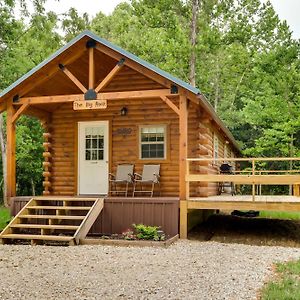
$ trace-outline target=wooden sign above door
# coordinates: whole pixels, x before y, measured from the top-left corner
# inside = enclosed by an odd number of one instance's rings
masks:
[[[102,109],[106,109],[107,107],[107,100],[87,100],[85,101],[74,101],[73,104],[73,110],[87,110]]]

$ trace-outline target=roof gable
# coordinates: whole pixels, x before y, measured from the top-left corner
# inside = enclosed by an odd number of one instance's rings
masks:
[[[128,58],[133,61],[142,66],[175,84],[191,92],[196,95],[200,94],[200,91],[196,88],[164,71],[151,64],[129,52],[111,43],[106,40],[99,37],[90,31],[84,31],[64,46],[58,50],[52,55],[31,70],[16,81],[11,85],[5,89],[0,93],[0,98],[3,98],[9,94],[20,85],[25,83],[28,79],[34,77],[34,75],[40,72],[50,64],[59,59],[66,52],[72,52],[73,48],[77,49],[76,46],[80,42],[85,41],[88,39],[93,39],[98,43],[112,50],[117,52],[126,58]],[[46,74],[48,81],[50,77],[51,79],[51,74]]]

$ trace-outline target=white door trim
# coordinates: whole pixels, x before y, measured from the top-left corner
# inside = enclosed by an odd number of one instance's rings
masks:
[[[80,156],[82,149],[82,141],[80,136],[81,130],[83,125],[91,125],[89,126],[98,125],[105,125],[106,129],[105,127],[106,142],[104,147],[104,151],[106,154],[107,160],[106,158],[107,168],[107,189],[108,187],[108,179],[110,155],[109,146],[110,142],[109,129],[109,121],[107,120],[105,121],[82,121],[78,122],[77,139],[78,137],[77,147],[78,151],[77,156],[77,195],[81,195],[80,186],[80,181],[82,177],[82,175],[80,171],[80,164],[81,166]],[[108,189],[107,192],[108,194]]]

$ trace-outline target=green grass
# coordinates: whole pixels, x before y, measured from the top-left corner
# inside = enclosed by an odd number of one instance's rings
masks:
[[[0,206],[0,230],[1,230],[6,226],[8,221],[9,221],[11,217],[10,214],[9,209],[6,208],[2,206]]]
[[[259,215],[260,217],[265,218],[279,219],[296,220],[300,220],[300,212],[285,212],[267,211],[261,211]]]
[[[283,299],[296,300],[300,300],[300,260],[297,261],[294,261],[282,264],[277,264],[276,269],[278,275],[277,279],[269,283],[263,288],[262,293],[261,300],[279,300]]]

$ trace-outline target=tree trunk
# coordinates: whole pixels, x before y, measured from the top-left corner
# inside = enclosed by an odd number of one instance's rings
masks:
[[[193,0],[192,3],[192,17],[190,27],[190,40],[191,48],[190,65],[189,80],[191,85],[195,87],[196,85],[196,50],[197,30],[197,20],[199,9],[199,0]]]
[[[32,178],[31,179],[32,192],[32,196],[35,196],[36,195],[35,188],[35,184]]]
[[[7,208],[8,207],[7,194],[7,180],[6,157],[6,140],[4,130],[4,120],[2,112],[0,115],[0,143],[2,160],[3,176],[3,198],[4,204]]]
[[[220,97],[220,67],[219,58],[219,54],[217,54],[215,62],[216,66],[216,72],[214,80],[214,109],[217,113],[218,110]]]

